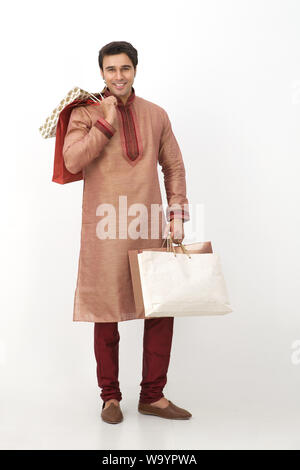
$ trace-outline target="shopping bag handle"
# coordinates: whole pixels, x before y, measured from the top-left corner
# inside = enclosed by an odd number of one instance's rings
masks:
[[[165,238],[163,242],[161,247],[163,247],[166,239],[167,241],[167,251],[170,251],[170,244],[175,257],[176,257],[176,253],[174,247],[174,243],[175,243],[172,237],[171,233],[168,233],[167,238]],[[180,242],[176,243],[180,246],[183,252],[183,253],[187,255],[190,260],[191,258],[191,257],[182,243],[183,242]]]
[[[92,101],[101,103],[101,99],[100,101],[93,93],[89,93],[90,97],[90,98]],[[100,97],[101,95],[102,101],[104,98],[104,96],[99,92]]]

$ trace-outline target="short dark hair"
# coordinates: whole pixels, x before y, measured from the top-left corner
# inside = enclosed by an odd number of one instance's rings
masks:
[[[99,52],[98,59],[98,63],[101,70],[103,71],[103,59],[105,55],[114,55],[122,53],[126,53],[132,62],[135,70],[138,63],[138,53],[136,49],[129,43],[125,41],[116,41],[109,43],[102,47]]]

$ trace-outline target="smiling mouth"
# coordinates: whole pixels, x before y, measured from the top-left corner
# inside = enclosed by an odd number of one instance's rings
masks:
[[[115,88],[119,89],[123,89],[125,87],[126,83],[122,84],[113,84]]]

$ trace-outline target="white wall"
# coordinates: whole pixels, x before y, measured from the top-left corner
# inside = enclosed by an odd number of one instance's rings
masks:
[[[166,395],[179,405],[201,404],[217,424],[205,446],[299,447],[299,434],[295,433],[300,416],[299,404],[300,362],[292,361],[293,343],[300,339],[299,264],[300,36],[299,31],[300,3],[295,0],[167,1],[138,2],[54,1],[48,4],[31,1],[6,4],[1,27],[1,85],[2,175],[0,188],[2,205],[0,366],[3,412],[1,448],[30,448],[63,445],[50,436],[41,438],[38,417],[31,438],[26,433],[26,421],[36,409],[36,400],[57,395],[50,390],[58,390],[58,401],[73,394],[88,396],[96,409],[100,405],[93,351],[93,324],[71,322],[79,251],[82,191],[82,181],[62,186],[52,182],[54,139],[43,140],[37,129],[70,88],[76,85],[91,91],[102,90],[103,83],[97,61],[99,48],[110,41],[127,40],[138,49],[139,61],[134,87],[137,95],[163,106],[169,114],[186,166],[188,196],[192,211],[200,204],[203,211],[203,222],[196,233],[193,219],[186,224],[186,243],[209,239],[221,256],[229,293],[234,312],[224,317],[175,318],[173,345]],[[131,399],[134,406],[138,398],[141,373],[143,321],[120,322],[120,380],[124,403]],[[233,429],[223,434],[216,431],[225,409]],[[237,427],[236,420],[245,418],[249,423],[249,433]],[[275,410],[281,413],[275,424],[271,421]],[[24,418],[24,427],[12,423]],[[193,440],[193,449],[205,444]],[[80,404],[83,414],[86,398]]]

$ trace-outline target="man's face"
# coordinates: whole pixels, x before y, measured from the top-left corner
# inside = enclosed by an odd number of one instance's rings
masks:
[[[103,73],[101,69],[102,78],[104,78],[107,86],[112,94],[119,97],[125,104],[127,100],[131,93],[131,88],[133,84],[136,72],[130,59],[125,53],[121,53],[114,55],[108,55],[104,56],[103,61]],[[124,84],[121,86],[116,86],[119,84]]]

